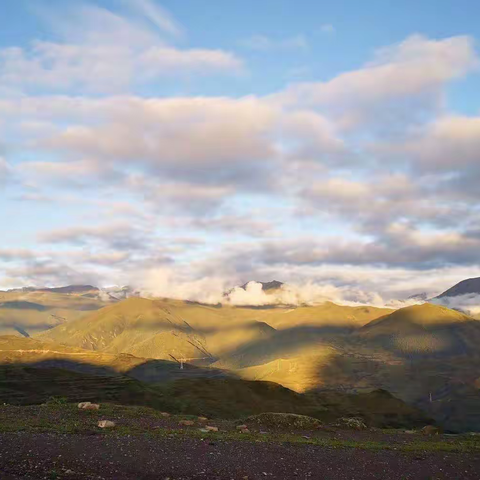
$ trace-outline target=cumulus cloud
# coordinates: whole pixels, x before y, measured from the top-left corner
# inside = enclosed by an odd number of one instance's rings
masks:
[[[441,117],[418,129],[402,145],[395,145],[386,152],[408,155],[415,167],[425,171],[456,171],[454,172],[476,169],[478,174],[480,139],[480,117],[450,116]]]
[[[23,266],[17,266],[14,268],[8,268],[4,270],[4,276],[9,279],[10,286],[15,287],[30,286],[39,287],[50,286],[55,287],[76,284],[94,284],[92,285],[102,284],[105,280],[99,271],[85,270],[78,270],[67,264],[48,261],[35,261]],[[0,283],[4,280],[0,278]]]
[[[272,291],[263,291],[261,283],[250,281],[244,288],[236,287],[229,291],[225,297],[225,301],[233,305],[242,306],[287,305],[297,306],[302,305],[313,305],[320,304],[330,301],[344,305],[368,305],[383,304],[383,301],[379,295],[375,293],[371,293],[350,287],[339,287],[329,284],[321,284],[307,283],[296,285],[284,284],[279,289]]]
[[[447,198],[451,189],[446,191],[444,182],[437,182],[429,176],[423,177],[419,176],[413,177],[404,173],[374,173],[366,178],[358,179],[347,176],[332,176],[312,182],[300,192],[299,198],[305,207],[317,209],[317,214],[322,214],[342,219],[357,226],[363,233],[376,234],[384,232],[393,223],[407,220],[411,224],[416,225],[429,224],[441,228],[459,228],[472,213],[469,207],[452,201],[439,202],[438,197]]]
[[[147,296],[153,296],[195,301],[211,304],[217,304],[223,297],[222,293],[227,286],[225,278],[217,277],[211,277],[195,278],[180,269],[161,268],[159,269],[152,269],[141,273],[141,277],[137,279],[137,284],[142,295]]]
[[[146,1],[124,3],[134,13],[132,18],[97,7],[81,6],[76,26],[55,21],[58,41],[33,42],[30,47],[3,49],[0,56],[11,81],[32,81],[31,95],[14,95],[10,92],[0,99],[0,117],[9,120],[1,149],[15,154],[15,175],[25,183],[9,201],[29,200],[31,208],[40,208],[41,199],[55,200],[55,207],[70,218],[68,225],[37,234],[42,248],[49,244],[56,247],[38,259],[5,254],[2,260],[19,263],[18,281],[61,283],[72,279],[88,283],[94,270],[98,282],[142,284],[147,292],[212,302],[218,300],[224,291],[251,278],[279,278],[291,286],[281,297],[297,304],[325,297],[339,302],[380,303],[424,291],[434,294],[448,270],[453,284],[469,269],[475,276],[480,238],[478,231],[478,119],[448,113],[443,102],[450,82],[476,69],[477,57],[469,36],[434,40],[416,36],[377,52],[372,62],[326,81],[294,84],[272,95],[151,97],[135,95],[87,96],[107,85],[109,94],[130,84],[133,70],[140,66],[139,82],[183,71],[238,71],[242,64],[236,56],[223,50],[176,47],[173,40],[187,35],[180,26],[154,3]],[[255,284],[233,294],[235,303],[267,301]],[[145,285],[143,278],[154,264],[162,267]],[[71,95],[49,95],[44,91],[49,84],[56,91],[68,90]],[[0,160],[0,181],[12,168]],[[53,267],[63,270],[55,281]],[[389,135],[379,135],[378,127],[384,128]],[[24,242],[34,242],[33,232]]]
[[[147,99],[131,96],[100,99],[53,97],[33,98],[31,103],[22,99],[0,101],[0,112],[10,115],[14,126],[16,116],[29,117],[34,121],[47,121],[57,126],[52,130],[38,131],[35,137],[19,128],[18,135],[27,137],[32,149],[60,157],[58,162],[28,162],[21,167],[24,175],[36,176],[46,183],[50,174],[52,181],[67,180],[72,183],[97,185],[100,180],[110,184],[118,182],[152,202],[156,198],[168,207],[186,205],[193,210],[218,206],[229,196],[235,195],[238,191],[267,193],[282,189],[286,193],[284,169],[294,168],[295,162],[301,160],[327,164],[346,156],[346,146],[336,133],[334,126],[318,113],[301,111],[284,111],[270,100],[254,97],[231,98],[199,97],[162,99],[158,98]]]
[[[305,283],[296,285],[286,284],[276,291],[263,291],[261,283],[250,281],[245,288],[237,287],[232,288],[232,280],[225,277],[218,276],[195,278],[189,274],[178,269],[166,268],[148,270],[142,277],[140,288],[141,294],[148,297],[163,297],[194,301],[210,304],[215,304],[219,303],[240,306],[289,305],[313,305],[332,301],[348,305],[383,304],[381,297],[377,294],[363,291],[349,287],[338,287],[328,284],[321,285],[312,283]]]
[[[150,241],[149,234],[140,227],[131,225],[125,222],[116,222],[98,226],[79,226],[67,227],[38,233],[38,240],[43,243],[57,244],[62,243],[67,243],[79,245],[85,245],[98,242],[112,249],[119,250],[141,250],[147,247]]]
[[[289,104],[300,104],[313,106],[327,110],[346,128],[350,128],[361,125],[374,119],[394,123],[394,117],[404,117],[403,109],[409,109],[410,119],[412,115],[412,109],[417,103],[417,109],[431,108],[437,106],[442,99],[443,87],[449,82],[464,75],[478,67],[478,58],[475,51],[472,38],[464,36],[453,37],[441,40],[431,40],[418,35],[414,35],[395,45],[377,51],[375,59],[359,69],[341,74],[328,81],[294,84],[278,96],[279,101]]]

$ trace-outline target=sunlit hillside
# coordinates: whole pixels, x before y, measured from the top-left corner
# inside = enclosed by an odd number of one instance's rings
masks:
[[[208,364],[234,354],[237,350],[262,341],[267,343],[278,331],[287,338],[292,338],[290,332],[295,329],[302,336],[311,338],[313,333],[317,336],[321,331],[331,335],[338,332],[347,332],[391,311],[387,309],[356,307],[343,307],[328,303],[318,306],[294,308],[288,307],[243,308],[228,306],[209,306],[191,302],[165,299],[153,300],[138,298],[131,298],[102,309],[78,320],[66,323],[39,335],[39,338],[77,347],[116,353],[128,353],[139,356],[163,359],[184,358],[193,363]]]
[[[101,299],[96,291],[69,292],[52,290],[21,290],[17,290],[0,292],[0,334],[11,334],[25,336],[29,336],[56,326],[82,317],[109,304],[113,299]]]

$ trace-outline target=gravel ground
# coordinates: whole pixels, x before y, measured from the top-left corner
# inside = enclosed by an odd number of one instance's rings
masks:
[[[413,453],[384,450],[377,451],[353,448],[337,448],[309,445],[279,444],[273,443],[166,437],[151,438],[144,436],[108,436],[71,434],[18,432],[0,434],[0,470],[2,479],[103,479],[122,480],[126,479],[143,480],[230,480],[277,479],[288,480],[297,479],[351,480],[374,479],[390,480],[401,479],[480,479],[480,455],[476,453],[449,453],[435,452]]]

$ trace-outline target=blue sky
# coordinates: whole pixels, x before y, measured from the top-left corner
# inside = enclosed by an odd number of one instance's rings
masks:
[[[325,286],[341,299],[376,301],[426,290],[433,293],[466,276],[478,276],[480,239],[476,187],[480,174],[480,128],[478,3],[471,1],[344,2],[285,1],[236,2],[130,0],[64,1],[3,0],[0,4],[0,219],[5,228],[0,246],[0,287],[90,282],[101,285],[143,283],[154,293],[177,296],[190,290],[194,296],[253,278]]]

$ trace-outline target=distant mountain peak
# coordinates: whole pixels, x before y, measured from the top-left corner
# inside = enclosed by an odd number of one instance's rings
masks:
[[[453,297],[462,295],[475,294],[480,294],[480,277],[476,277],[461,281],[441,294],[434,298]]]
[[[407,299],[407,300],[426,301],[428,300],[429,296],[426,292],[422,292],[420,293],[414,294],[409,296]]]
[[[68,286],[56,287],[26,287],[15,289],[7,290],[13,292],[17,291],[28,292],[43,292],[62,293],[66,294],[73,293],[85,293],[95,291],[99,291],[99,288],[91,285],[66,285]]]
[[[36,291],[43,292],[47,292],[67,294],[82,294],[94,291],[96,292],[100,289],[91,285],[70,285],[62,287],[42,288],[36,289]]]
[[[265,291],[272,290],[280,288],[284,285],[284,283],[276,280],[272,280],[274,281],[267,282],[253,281],[255,283],[258,283],[262,285],[262,290]],[[247,285],[252,282],[252,281],[248,281],[239,288],[246,290]]]

